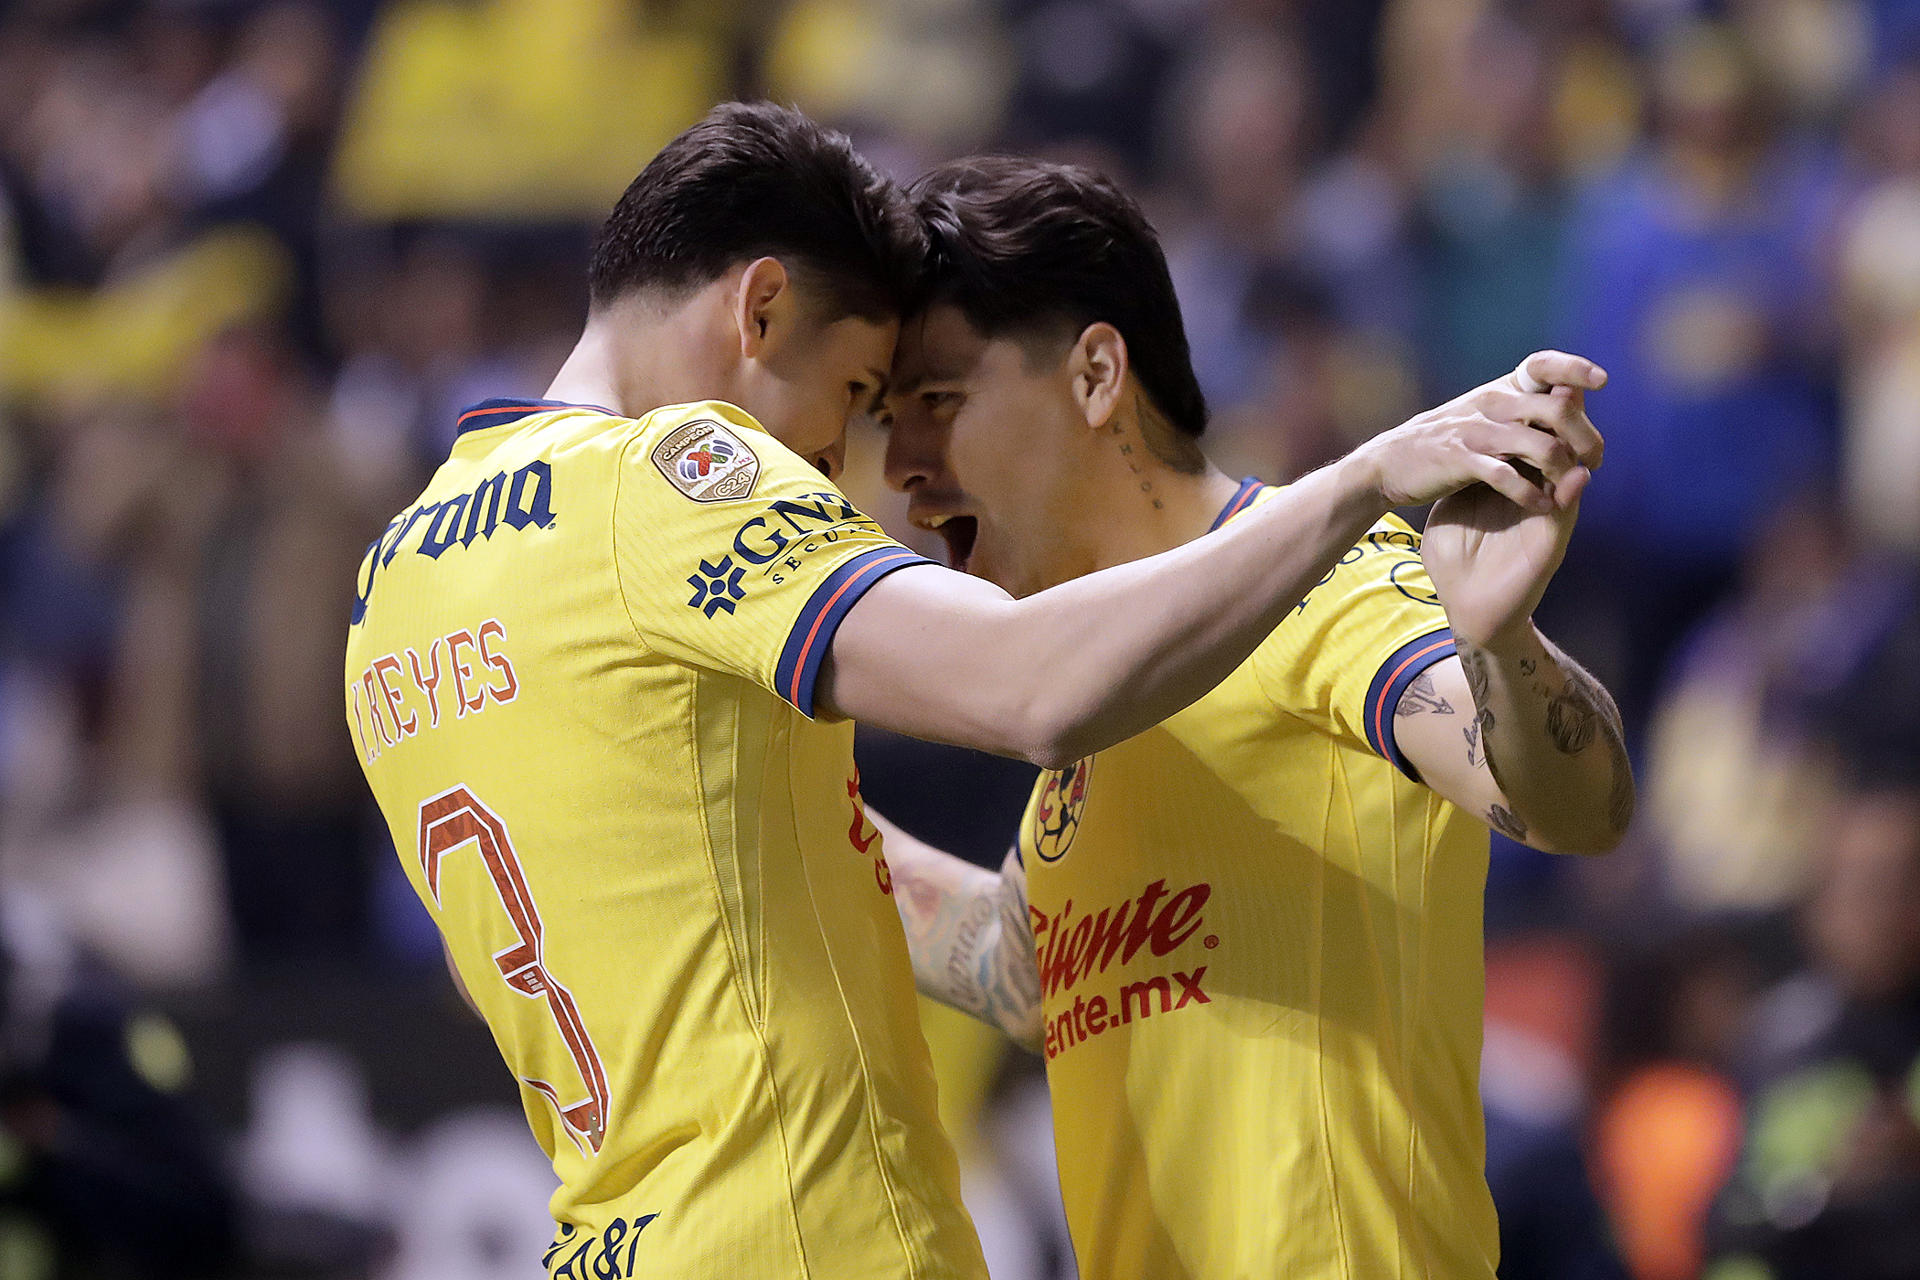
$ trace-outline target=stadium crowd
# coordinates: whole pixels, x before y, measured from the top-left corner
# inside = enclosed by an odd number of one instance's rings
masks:
[[[1920,1276],[1920,259],[1920,3],[1908,0],[467,0],[0,0],[0,1275],[522,1275],[546,1238],[544,1165],[519,1125],[493,1046],[446,989],[437,940],[403,880],[343,732],[340,653],[358,554],[445,455],[461,406],[544,388],[580,319],[588,231],[647,154],[717,99],[770,95],[836,124],[900,177],[957,153],[1010,148],[1098,165],[1142,197],[1167,244],[1223,465],[1283,480],[1548,345],[1592,356],[1613,376],[1591,407],[1609,448],[1542,623],[1619,695],[1641,770],[1643,806],[1626,849],[1595,862],[1548,858],[1494,838],[1484,1093],[1507,1276],[1865,1280]],[[976,1216],[1001,1280],[1069,1274],[1036,1066],[953,1017],[929,1014]],[[1024,768],[873,734],[860,747],[868,797],[907,826],[996,864],[1025,798]],[[847,489],[899,538],[918,539],[880,479],[877,433],[852,438]]]

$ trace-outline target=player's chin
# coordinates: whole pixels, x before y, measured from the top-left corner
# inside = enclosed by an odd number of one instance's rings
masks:
[[[990,545],[976,545],[969,557],[964,572],[992,583],[1016,598],[1032,593],[1031,584],[1025,584],[1016,564],[996,553],[996,549]]]

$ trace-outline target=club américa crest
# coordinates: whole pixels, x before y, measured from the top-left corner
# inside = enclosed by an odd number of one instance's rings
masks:
[[[1042,861],[1053,863],[1065,856],[1078,830],[1086,806],[1092,761],[1092,756],[1080,760],[1065,770],[1048,772],[1033,812],[1031,837],[1035,853]]]

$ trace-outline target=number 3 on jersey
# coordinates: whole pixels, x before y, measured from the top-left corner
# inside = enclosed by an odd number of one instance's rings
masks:
[[[547,971],[542,960],[542,923],[504,823],[464,787],[455,787],[421,803],[418,848],[426,883],[437,907],[440,903],[439,875],[444,857],[472,843],[488,872],[518,941],[493,956],[506,985],[527,998],[544,998],[588,1096],[574,1103],[562,1103],[556,1086],[544,1080],[524,1079],[524,1083],[545,1095],[554,1106],[571,1138],[585,1150],[600,1150],[608,1106],[608,1087],[604,1068],[570,992]]]

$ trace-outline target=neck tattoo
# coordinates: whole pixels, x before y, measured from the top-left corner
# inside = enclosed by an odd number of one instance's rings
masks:
[[[1164,510],[1164,503],[1155,491],[1153,482],[1140,465],[1134,443],[1129,440],[1120,439],[1119,450],[1130,471],[1138,478],[1140,492],[1149,499],[1155,510]],[[1145,421],[1139,417],[1147,409],[1137,391],[1135,401],[1136,420]],[[1116,422],[1110,428],[1110,434],[1119,438],[1124,434],[1121,425]]]

